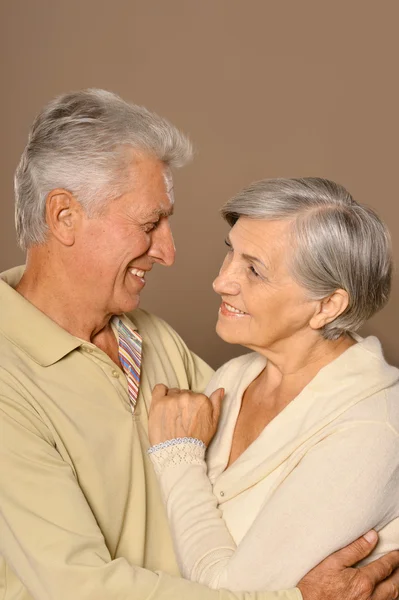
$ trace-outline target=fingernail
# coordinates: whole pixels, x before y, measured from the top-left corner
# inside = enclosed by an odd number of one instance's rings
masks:
[[[371,543],[375,542],[378,536],[375,530],[371,530],[364,535],[364,537],[367,541],[367,542]]]

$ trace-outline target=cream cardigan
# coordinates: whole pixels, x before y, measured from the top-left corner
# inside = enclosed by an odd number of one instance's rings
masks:
[[[380,531],[380,542],[373,557],[399,547],[399,370],[385,363],[378,340],[372,337],[363,340],[357,336],[358,343],[320,371],[310,383],[264,430],[261,434],[231,466],[226,469],[235,425],[244,391],[265,366],[265,358],[253,352],[228,362],[216,372],[206,390],[207,395],[219,387],[225,387],[226,393],[218,431],[208,450],[206,466],[201,448],[192,444],[180,444],[151,455],[161,486],[170,522],[180,569],[184,577],[215,587],[224,587],[234,590],[281,589],[295,585],[302,576],[329,554],[373,527]]]

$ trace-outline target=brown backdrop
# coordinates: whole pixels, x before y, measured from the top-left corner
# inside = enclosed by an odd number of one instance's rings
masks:
[[[334,179],[347,186],[357,199],[375,208],[390,225],[398,259],[399,233],[396,176],[398,168],[398,4],[395,0],[366,3],[362,0],[315,1],[229,0],[112,0],[69,0],[63,3],[52,0],[16,0],[0,3],[0,38],[2,62],[1,132],[0,270],[24,261],[14,242],[12,177],[33,117],[45,102],[60,92],[86,87],[103,87],[163,114],[191,135],[197,149],[196,162],[176,175],[177,209],[173,221],[178,253],[174,269],[156,269],[147,285],[142,305],[167,319],[197,353],[216,366],[243,350],[223,344],[213,331],[218,303],[210,285],[224,254],[223,238],[227,229],[218,216],[218,208],[232,194],[250,181],[267,177],[316,175]],[[388,358],[399,365],[397,302],[399,290],[397,273],[390,305],[369,323],[363,332],[376,334],[382,339]]]

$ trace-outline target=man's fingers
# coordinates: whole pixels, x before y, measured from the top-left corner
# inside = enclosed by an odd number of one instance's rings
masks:
[[[225,392],[224,388],[219,388],[213,392],[209,398],[213,408],[213,422],[215,425],[218,423],[220,415],[222,403],[223,397],[224,399]]]
[[[343,568],[352,566],[368,556],[375,547],[378,541],[378,535],[373,529],[365,535],[359,538],[344,548],[334,553],[331,557],[334,561],[334,563]]]
[[[374,592],[371,597],[371,600],[393,600],[399,597],[399,570],[396,570],[390,577],[381,583],[376,587]]]
[[[397,576],[392,574],[399,566],[399,551],[393,551],[363,567],[359,569],[362,573],[367,575],[368,579],[372,582],[373,587],[392,575],[393,579],[393,581],[397,581]]]

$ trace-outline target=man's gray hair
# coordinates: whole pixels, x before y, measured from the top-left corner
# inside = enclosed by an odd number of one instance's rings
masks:
[[[303,178],[299,179],[275,179],[263,180],[252,184],[226,203],[221,212],[229,224],[233,226],[240,217],[271,220],[292,219],[292,252],[290,262],[291,272],[296,281],[308,291],[310,298],[321,299],[328,296],[338,289],[344,289],[349,295],[349,304],[346,310],[332,322],[326,325],[321,331],[325,339],[336,339],[345,332],[356,331],[368,319],[385,305],[389,297],[392,273],[392,255],[389,231],[373,210],[357,203],[343,186],[328,180],[319,178]]]
[[[184,166],[192,157],[192,146],[187,137],[166,120],[140,106],[127,103],[114,93],[98,89],[88,89],[59,96],[49,103],[36,118],[32,126],[27,144],[15,173],[15,216],[18,242],[23,249],[45,241],[47,232],[45,217],[46,198],[51,190],[58,188],[66,189],[76,197],[89,215],[96,214],[106,202],[110,201],[129,191],[132,185],[131,174],[132,151],[152,155],[172,167]]]

